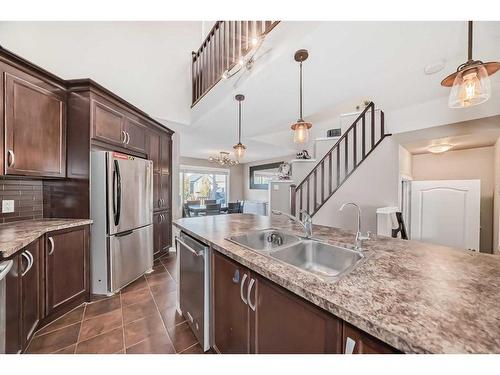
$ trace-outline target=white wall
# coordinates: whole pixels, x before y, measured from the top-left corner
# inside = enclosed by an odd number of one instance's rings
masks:
[[[190,123],[191,86],[190,75],[191,51],[199,48],[202,23],[198,21],[184,22],[173,21],[163,22],[0,22],[0,45],[53,73],[65,79],[90,78],[96,81],[154,117],[184,123]]]
[[[346,209],[342,212],[337,211],[344,202],[354,202],[361,206],[362,212],[362,230],[376,232],[376,209],[385,206],[398,206],[399,169],[398,154],[400,145],[392,138],[388,137],[380,144],[339,189],[324,205],[313,218],[314,223],[333,227],[337,227],[356,231],[356,211],[352,209]]]
[[[207,167],[215,169],[230,169],[229,186],[229,199],[232,203],[238,200],[243,200],[244,196],[243,191],[243,165],[238,165],[230,167],[218,167],[218,165],[210,162],[208,160],[195,158],[185,157],[180,157],[179,161],[181,165]],[[179,176],[177,173],[177,180],[179,180]]]
[[[427,154],[413,155],[413,166],[412,170],[414,180],[448,180],[481,179],[481,212],[480,223],[481,227],[480,240],[480,251],[490,253],[492,249],[493,233],[493,202],[494,180],[493,175],[494,153],[494,147],[483,147],[477,148],[453,151],[449,151],[442,154]]]
[[[493,223],[494,227],[493,232],[493,248],[495,253],[500,253],[500,139],[499,137],[494,147],[494,169],[493,173],[494,177],[494,212]]]

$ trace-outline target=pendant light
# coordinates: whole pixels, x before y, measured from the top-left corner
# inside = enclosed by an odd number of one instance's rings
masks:
[[[239,94],[235,96],[235,98],[238,102],[238,115],[239,113],[238,120],[238,143],[235,145],[233,147],[235,154],[237,160],[241,160],[244,156],[244,155],[246,148],[241,142],[241,102],[245,99],[245,95]]]
[[[304,49],[300,49],[295,53],[294,57],[295,61],[299,62],[299,77],[300,85],[299,92],[300,90],[299,103],[299,119],[291,127],[294,133],[294,143],[302,144],[308,142],[309,134],[309,130],[312,126],[312,124],[304,121],[303,118],[303,96],[302,73],[302,64],[308,57],[308,51]]]
[[[480,104],[488,100],[491,95],[491,89],[489,76],[500,70],[500,62],[488,62],[484,63],[479,60],[473,60],[472,56],[473,44],[473,21],[468,21],[468,60],[457,68],[457,71],[445,78],[441,83],[442,86],[448,87],[452,87],[449,98],[448,104],[450,108],[459,108],[468,107]]]

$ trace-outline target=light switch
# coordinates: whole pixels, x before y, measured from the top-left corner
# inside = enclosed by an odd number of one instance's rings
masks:
[[[2,213],[10,213],[14,212],[14,200],[2,200]]]
[[[273,186],[275,191],[278,191],[279,189],[279,185],[278,184],[274,184]]]

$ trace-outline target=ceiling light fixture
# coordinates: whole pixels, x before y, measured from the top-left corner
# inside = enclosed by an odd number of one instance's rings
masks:
[[[235,96],[235,98],[238,102],[238,143],[235,145],[233,147],[237,161],[241,160],[244,156],[244,155],[246,148],[241,142],[241,104],[244,99],[245,99],[245,95],[239,94]]]
[[[224,71],[221,76],[222,79],[228,79],[232,77],[241,71],[241,69],[245,68],[249,71],[251,69],[255,60],[254,57],[255,55],[262,45],[264,40],[264,35],[258,36],[253,37],[250,41],[251,48],[245,55],[240,57],[237,63],[234,64],[231,68]]]
[[[231,166],[239,164],[238,160],[234,160],[229,157],[229,152],[220,151],[219,156],[215,157],[210,156],[208,159],[209,162],[216,163],[222,166]]]
[[[473,21],[468,21],[468,60],[464,63],[457,67],[457,71],[443,79],[441,85],[447,87],[452,87],[449,98],[448,104],[450,108],[459,108],[468,107],[480,104],[488,100],[491,95],[491,89],[489,76],[497,72],[500,68],[500,62],[488,62],[484,63],[479,60],[473,60],[472,54],[473,46]]]
[[[433,145],[429,146],[427,150],[432,153],[437,154],[443,153],[449,150],[454,146],[450,144],[436,144],[438,145]]]
[[[299,80],[300,84],[299,89],[300,94],[299,99],[299,119],[291,127],[294,133],[294,143],[304,144],[308,142],[309,134],[309,130],[312,126],[312,124],[304,121],[303,118],[303,90],[302,65],[303,61],[307,60],[308,56],[308,51],[304,49],[300,49],[295,53],[294,57],[295,61],[299,62]]]

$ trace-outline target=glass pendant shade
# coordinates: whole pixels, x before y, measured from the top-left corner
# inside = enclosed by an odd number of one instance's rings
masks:
[[[291,126],[291,129],[294,131],[293,138],[294,143],[299,144],[303,144],[308,142],[309,138],[309,130],[312,126],[312,124],[303,121],[299,121]]]
[[[239,143],[234,146],[233,147],[236,159],[239,160],[243,159],[245,153],[246,147],[241,143]]]
[[[459,108],[468,107],[480,104],[488,100],[491,95],[491,91],[490,80],[486,69],[482,64],[474,67],[464,69],[458,72],[453,83],[449,98],[449,108]]]

